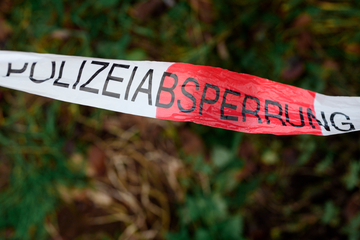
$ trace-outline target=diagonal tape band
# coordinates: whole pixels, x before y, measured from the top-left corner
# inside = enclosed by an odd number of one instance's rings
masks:
[[[233,72],[219,68],[181,63],[177,63],[146,61],[131,61],[32,53],[9,51],[0,51],[0,86],[5,87],[64,101],[130,114],[148,117],[179,121],[188,121],[210,126],[249,133],[266,133],[280,135],[298,134],[331,135],[360,130],[360,97],[332,97],[250,75]]]

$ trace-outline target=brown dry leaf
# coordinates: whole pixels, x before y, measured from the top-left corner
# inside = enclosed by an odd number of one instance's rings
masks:
[[[238,179],[240,181],[245,180],[250,177],[252,176],[252,175],[256,170],[256,165],[251,161],[247,161],[245,165],[236,175],[236,179]]]
[[[211,23],[214,21],[215,17],[214,15],[213,4],[211,0],[189,0],[191,6],[194,10],[199,16],[200,20],[206,23]]]
[[[298,159],[298,153],[292,148],[288,148],[284,149],[281,155],[281,161],[285,163],[285,164],[292,165],[296,164],[296,163]]]
[[[5,41],[7,37],[11,34],[12,30],[11,28],[1,16],[0,19],[0,42],[3,41]]]
[[[58,217],[59,231],[62,237],[73,237],[82,235],[85,228],[94,231],[109,226],[109,234],[116,226],[117,232],[122,233],[119,239],[162,239],[163,233],[169,230],[174,212],[170,205],[184,198],[184,190],[179,182],[179,176],[185,172],[182,161],[176,157],[177,153],[173,139],[178,137],[177,133],[182,125],[172,124],[159,120],[140,117],[124,114],[117,114],[105,118],[102,130],[105,137],[101,138],[94,134],[87,137],[94,143],[88,150],[87,156],[88,162],[88,176],[92,178],[93,189],[86,190],[83,195],[73,190],[61,189],[63,198],[72,209],[76,204],[75,214],[84,216],[73,226],[69,226],[68,222],[73,216],[65,208]],[[190,133],[190,137],[198,149],[202,149],[202,143],[196,135]],[[83,156],[72,154],[72,160],[75,166],[82,162]],[[164,130],[171,129],[170,133]]]
[[[64,206],[58,210],[57,215],[58,228],[59,234],[62,238],[67,240],[74,239],[102,239],[94,237],[96,233],[103,233],[105,232],[112,235],[116,234],[123,226],[120,222],[113,222],[105,223],[101,225],[93,225],[89,224],[89,219],[94,218],[105,215],[107,213],[105,211],[99,208],[90,201],[88,200],[81,201],[75,201],[71,204],[67,206]],[[85,237],[88,233],[93,237]],[[78,237],[83,235],[83,238]]]
[[[182,148],[184,152],[188,155],[195,155],[204,154],[204,144],[201,138],[196,134],[187,128],[185,128],[179,131],[179,136],[182,144]]]
[[[11,171],[11,169],[9,165],[4,161],[1,160],[0,165],[0,191],[3,187],[4,189],[8,184]],[[0,155],[0,158],[2,158],[4,157]]]
[[[106,155],[104,151],[97,146],[95,144],[88,149],[88,161],[89,165],[87,170],[87,174],[90,176],[98,176],[96,177],[104,176],[106,173],[106,162],[105,164],[106,159]]]
[[[323,63],[322,64],[322,74],[323,78],[328,78],[332,75],[337,71],[338,71],[340,67],[338,63],[335,61],[331,59],[325,59]]]
[[[348,201],[345,208],[343,212],[347,221],[349,222],[351,219],[357,215],[360,209],[360,194],[358,193],[354,193]]]
[[[328,70],[339,70],[339,64],[335,61],[331,59],[326,59],[323,64],[323,67]]]
[[[222,60],[229,60],[230,54],[229,56],[229,52],[226,45],[225,41],[222,41],[217,44],[217,50],[218,54]]]
[[[10,12],[11,8],[12,10],[12,4],[13,6],[12,2],[14,1],[10,0],[1,0],[0,3],[0,13],[6,13]]]
[[[313,41],[312,37],[310,33],[306,31],[302,31],[297,37],[296,42],[296,48],[298,52],[298,54],[302,56],[306,56],[309,51],[312,47],[313,45]]]
[[[345,52],[349,54],[356,55],[360,55],[360,44],[356,43],[350,43],[346,45],[345,46]]]
[[[307,27],[310,26],[312,20],[310,16],[309,15],[305,13],[298,16],[295,20],[293,24],[293,28],[299,30],[299,33],[296,38],[296,48],[298,52],[298,54],[302,56],[306,56],[310,48],[312,47],[313,43],[312,37]]]
[[[137,3],[131,11],[130,14],[139,19],[143,21],[148,20],[149,18],[158,16],[165,12],[165,11],[167,7],[163,0],[147,0],[149,1],[145,1]]]
[[[305,69],[304,65],[300,59],[296,57],[292,57],[287,60],[287,64],[288,66],[283,70],[281,75],[282,79],[289,82],[293,81],[297,79],[304,73]]]
[[[83,201],[87,199],[88,199],[86,190],[74,188],[69,188],[62,185],[58,185],[60,186],[57,186],[57,190],[59,193],[62,200],[68,203],[70,203],[74,201]]]
[[[256,171],[257,167],[254,160],[256,159],[257,155],[257,151],[252,142],[253,141],[248,141],[244,140],[240,146],[238,154],[240,158],[244,159],[245,165],[236,175],[236,177],[239,181],[244,180],[245,180],[253,175],[252,174]]]
[[[67,29],[59,29],[54,31],[53,31],[50,36],[54,39],[65,40],[69,39],[71,36],[71,31]]]
[[[293,27],[297,28],[301,28],[304,27],[309,26],[312,20],[310,15],[309,15],[305,13],[301,14],[295,19],[295,20],[293,24]]]
[[[195,27],[197,26],[189,26],[186,31],[188,40],[189,40],[194,47],[196,47],[203,43],[204,41],[203,36],[201,31],[198,30],[200,29]]]
[[[154,148],[151,142],[145,141],[134,137],[126,138],[121,137],[127,132],[125,131],[116,139],[109,139],[103,144],[104,150],[108,155],[107,172],[107,178],[102,178],[101,183],[96,184],[96,192],[101,185],[101,192],[114,200],[108,206],[102,205],[109,213],[115,216],[119,213],[118,208],[114,208],[115,204],[122,206],[120,212],[126,213],[131,221],[124,221],[124,219],[118,218],[118,222],[125,224],[126,228],[121,228],[123,233],[120,239],[143,239],[145,235],[149,239],[157,239],[161,236],[161,232],[169,228],[170,220],[170,212],[169,201],[173,201],[182,197],[182,192],[177,181],[178,172],[181,167],[181,161],[167,154],[159,148]],[[136,126],[146,129],[155,123],[143,121]],[[121,131],[115,124],[111,124],[111,128],[113,132]],[[128,131],[136,127],[133,125]]]
[[[240,157],[247,161],[251,162],[254,161],[255,158],[257,154],[257,151],[252,142],[253,141],[243,141],[241,145],[240,146],[238,154],[239,156]]]
[[[89,190],[87,191],[87,195],[91,201],[95,203],[97,205],[105,207],[109,206],[113,203],[113,199],[107,194],[99,191]]]

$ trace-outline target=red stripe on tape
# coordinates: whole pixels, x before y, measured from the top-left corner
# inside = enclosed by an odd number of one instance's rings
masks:
[[[189,121],[214,127],[251,133],[268,133],[280,135],[289,134],[307,134],[322,135],[320,127],[317,122],[314,107],[315,92],[310,91],[287,85],[250,75],[233,72],[223,69],[205,66],[198,66],[182,63],[175,63],[169,67],[160,84],[157,106],[156,118],[180,121]]]

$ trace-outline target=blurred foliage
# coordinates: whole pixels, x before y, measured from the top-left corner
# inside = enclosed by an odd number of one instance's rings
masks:
[[[183,179],[183,185],[188,188],[185,201],[178,211],[180,226],[179,232],[169,234],[167,239],[176,240],[194,239],[198,240],[203,239],[244,239],[243,234],[243,217],[241,209],[245,202],[246,195],[258,187],[259,182],[257,177],[246,183],[239,183],[237,177],[243,167],[243,162],[238,159],[237,154],[237,148],[241,139],[241,135],[237,134],[233,141],[233,147],[230,149],[220,145],[212,147],[211,160],[208,164],[202,156],[188,160],[188,162],[192,167],[192,172],[198,173],[193,177]]]
[[[187,123],[173,123],[142,118],[59,102],[1,88],[0,93],[0,239],[170,239],[360,239],[360,141],[357,132],[338,136],[321,137],[311,136],[281,136],[244,134]],[[242,0],[135,0],[39,1],[2,0],[0,4],[0,49],[135,60],[175,61],[214,66],[255,75],[330,95],[360,96],[359,66],[360,54],[360,1]]]
[[[2,94],[3,100],[1,113],[2,119],[2,126],[0,134],[1,154],[1,167],[12,171],[2,173],[0,183],[3,190],[0,195],[0,213],[1,217],[0,222],[1,233],[10,235],[17,239],[43,239],[48,235],[44,226],[44,218],[55,218],[54,211],[56,206],[59,202],[56,191],[57,185],[71,185],[79,187],[84,186],[85,177],[80,168],[74,168],[70,171],[71,167],[67,161],[65,152],[66,142],[73,138],[71,131],[71,124],[64,127],[64,119],[60,119],[60,102],[51,103],[47,100],[39,99],[20,93],[12,93],[3,90]]]

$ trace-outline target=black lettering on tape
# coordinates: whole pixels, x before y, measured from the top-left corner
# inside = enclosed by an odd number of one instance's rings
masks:
[[[127,69],[131,66],[130,65],[116,64],[114,63],[111,68],[105,81],[104,87],[103,88],[102,95],[104,95],[116,98],[120,98],[120,94],[112,92],[107,91],[107,87],[110,80],[121,82],[123,81],[123,78],[119,77],[112,76],[111,74],[112,74],[115,67],[123,68]]]
[[[196,99],[192,94],[187,91],[186,90],[186,84],[190,82],[192,82],[195,84],[196,90],[199,90],[199,84],[197,80],[193,78],[190,77],[186,79],[182,85],[181,88],[182,93],[191,100],[193,104],[191,108],[190,109],[186,109],[182,107],[180,99],[178,99],[177,104],[180,111],[185,113],[189,113],[194,111],[196,106]]]
[[[238,121],[238,117],[236,116],[234,116],[224,115],[224,109],[225,107],[228,108],[235,110],[236,110],[237,106],[237,105],[230,104],[226,102],[226,97],[228,93],[236,96],[240,96],[241,94],[239,92],[228,89],[226,89],[224,95],[223,94],[223,99],[220,110],[221,114],[220,119],[226,120],[237,121]]]
[[[262,124],[262,121],[258,114],[258,113],[260,109],[260,102],[258,98],[252,96],[246,95],[245,96],[243,102],[242,114],[243,118],[243,122],[246,122],[246,115],[244,114],[250,114],[256,116],[258,119],[258,123],[261,124]],[[256,101],[257,105],[257,106],[255,111],[247,109],[246,108],[246,104],[248,99],[250,99]]]
[[[328,131],[330,131],[330,126],[329,128],[328,123],[325,117],[325,115],[323,111],[321,111],[321,115],[324,122],[324,128]]]
[[[162,76],[156,99],[155,107],[169,108],[172,106],[175,100],[175,95],[173,90],[174,90],[177,85],[178,81],[178,78],[176,74],[168,72],[164,72],[163,76]],[[171,97],[171,99],[169,103],[160,103],[160,96],[162,91],[170,93]],[[165,80],[166,77],[170,77],[174,79],[174,83],[170,88],[168,87],[163,87]]]
[[[330,131],[330,129],[328,125],[327,121],[325,117],[325,115],[323,111],[321,113],[324,123],[324,125],[317,119],[310,108],[307,108],[307,114],[309,122],[309,123],[312,127],[314,129],[315,127],[312,122],[312,119],[316,120],[319,126],[320,126],[324,127],[326,131]]]
[[[294,124],[290,122],[288,110],[288,104],[285,104],[285,111],[286,121],[289,123],[294,127],[300,128],[304,126],[305,125],[302,109],[302,107],[299,107],[299,112],[301,124],[299,125]]]
[[[275,118],[281,121],[282,125],[285,126],[286,126],[285,122],[283,121],[281,117],[282,115],[282,109],[281,104],[275,101],[269,100],[265,100],[265,117],[267,121],[267,124],[270,124],[270,117]],[[278,114],[269,114],[268,111],[268,105],[278,106],[279,112]]]
[[[31,67],[29,79],[34,82],[37,83],[41,83],[51,79],[54,77],[55,73],[56,64],[55,61],[50,62],[52,63],[52,68],[51,75],[50,77],[43,80],[40,80],[36,79],[33,77],[36,64],[38,63],[36,62],[34,62]]]
[[[65,64],[65,61],[62,61],[59,72],[59,74],[58,78],[54,81],[53,85],[67,88],[69,87],[69,84],[65,83],[62,83],[58,81],[62,78],[63,69]]]
[[[127,100],[128,100],[129,93],[130,89],[131,86],[136,72],[138,68],[136,65],[133,70],[129,81],[127,86],[124,99]]]
[[[204,88],[200,104],[199,115],[202,115],[203,108],[203,104],[205,103],[210,104],[214,104],[218,101],[220,92],[220,90],[218,86],[207,83],[206,83]],[[215,99],[206,99],[206,95],[208,87],[209,88],[211,88],[216,91],[216,94]]]
[[[142,93],[148,94],[148,103],[151,107],[152,103],[152,98],[151,94],[152,90],[152,85],[153,69],[150,69],[145,75],[135,92],[131,100],[132,101],[134,102],[135,101],[137,96],[139,92],[144,92]],[[148,88],[142,88],[142,87],[148,77],[149,79]]]
[[[106,68],[109,64],[108,62],[92,61],[91,64],[102,65],[102,67],[97,71],[93,74],[87,82],[80,86],[80,90],[83,91],[85,91],[93,93],[98,94],[99,90],[94,88],[86,87],[96,76]]]
[[[341,131],[345,132],[355,130],[355,128],[353,124],[349,122],[347,123],[342,122],[341,124],[344,126],[344,125],[348,125],[350,126],[349,129],[342,129],[337,126],[334,121],[335,116],[337,115],[341,115],[345,117],[347,119],[345,120],[350,120],[349,116],[348,116],[343,113],[337,112],[335,112],[331,114],[330,119],[331,122],[333,127],[338,130]]]
[[[12,63],[8,63],[8,68],[7,75],[5,76],[10,76],[10,73],[23,73],[26,69],[28,65],[28,63],[25,63],[23,67],[20,69],[12,69]]]
[[[71,88],[75,89],[77,85],[80,81],[80,80],[82,73],[84,67],[86,62],[88,61],[84,60],[81,65],[78,73],[77,80],[73,85],[73,87]]]

